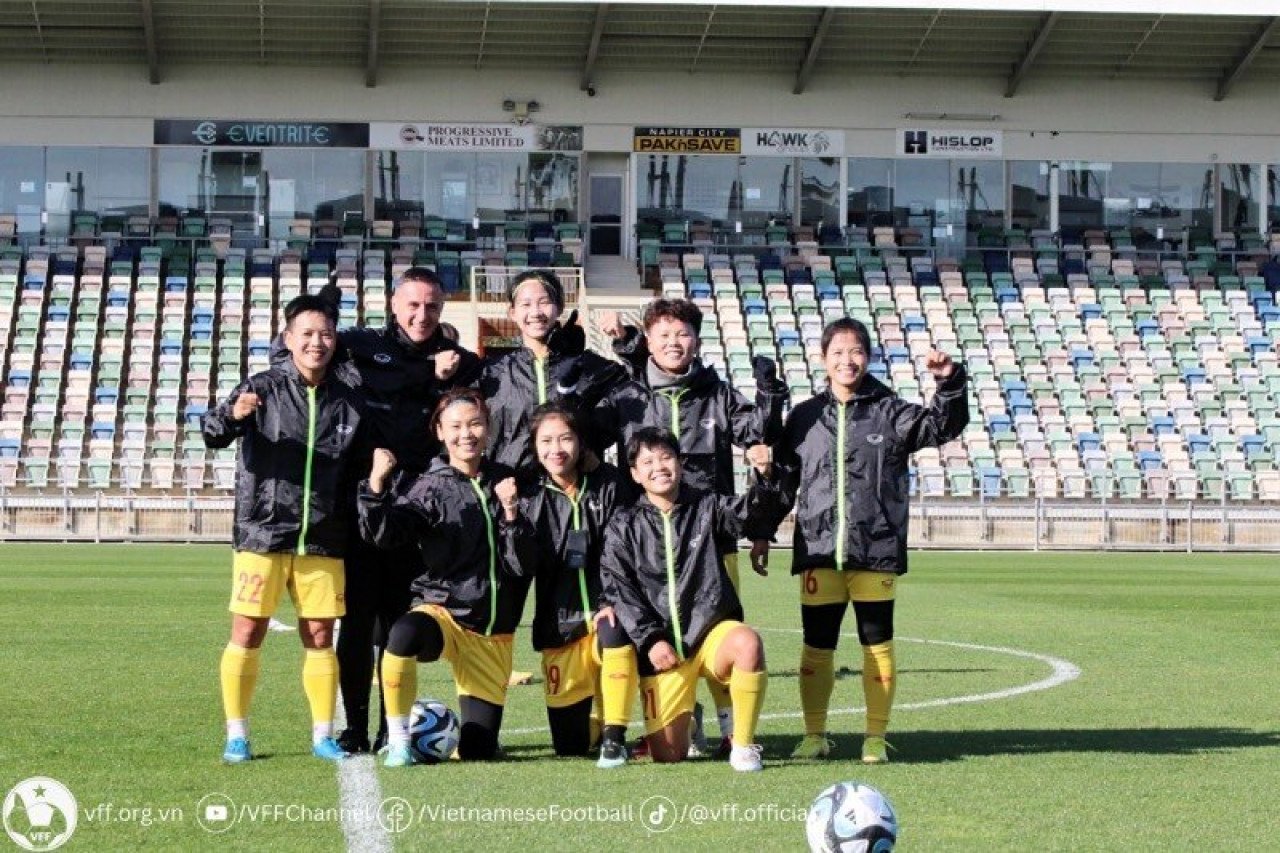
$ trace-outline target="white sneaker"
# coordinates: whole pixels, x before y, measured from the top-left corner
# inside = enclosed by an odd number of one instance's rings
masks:
[[[702,758],[708,755],[708,746],[703,725],[704,711],[702,703],[696,703],[692,713],[690,745],[687,754],[687,758],[694,759]]]
[[[755,772],[763,770],[762,755],[762,746],[757,744],[743,746],[733,745],[728,762],[735,771],[744,772]]]

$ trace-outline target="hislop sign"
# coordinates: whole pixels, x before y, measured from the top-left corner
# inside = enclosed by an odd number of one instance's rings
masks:
[[[370,126],[370,147],[377,149],[408,149],[438,151],[505,151],[518,152],[541,151],[580,151],[582,147],[582,128],[578,126],[556,125],[521,125],[507,123],[373,122]]]
[[[1003,153],[1003,139],[1001,130],[983,129],[979,130],[950,128],[942,129],[899,129],[897,151],[898,156],[931,157],[1001,157]]]
[[[837,157],[844,155],[844,131],[821,129],[785,128],[743,128],[742,133],[742,154],[753,155]]]
[[[363,123],[308,122],[237,120],[155,120],[153,127],[153,142],[157,145],[182,145],[215,147],[336,148],[341,147],[366,148],[369,141],[369,124]]]

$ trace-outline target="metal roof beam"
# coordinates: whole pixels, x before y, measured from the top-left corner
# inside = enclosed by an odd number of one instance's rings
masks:
[[[609,9],[609,3],[598,3],[596,9],[595,18],[589,43],[580,78],[580,91],[586,91],[592,86],[594,71]]]
[[[1223,101],[1234,85],[1256,58],[1280,24],[1280,17],[1274,16],[1266,19],[1251,43],[1221,79],[1219,83],[1214,97],[1215,101]]]
[[[369,0],[369,19],[367,35],[368,39],[366,61],[365,85],[369,88],[377,87],[380,45],[380,34],[381,0]]]
[[[1029,72],[1038,56],[1045,46],[1053,29],[1060,19],[1062,13],[1055,11],[1043,15],[1038,29],[1022,58],[1015,67],[1007,83],[1004,97],[1009,98],[1013,97]]]
[[[806,49],[804,58],[798,70],[795,82],[793,86],[793,94],[802,94],[806,88],[815,69],[817,59],[826,36],[835,17],[836,11],[835,7],[826,7],[822,11]]]
[[[712,24],[716,15],[717,7],[713,3],[708,13],[703,32],[699,41],[691,64],[689,70],[692,74],[696,67],[711,30]]]
[[[160,83],[158,48],[154,19],[154,13],[152,0],[141,0],[142,19],[147,60],[148,64],[149,81],[153,86]]]

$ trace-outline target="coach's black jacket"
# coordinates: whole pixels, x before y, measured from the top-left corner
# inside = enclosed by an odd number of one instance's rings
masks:
[[[601,598],[600,562],[605,529],[614,515],[619,502],[619,473],[613,466],[602,464],[581,477],[578,485],[576,526],[573,502],[546,474],[523,481],[520,493],[521,515],[532,522],[537,544],[534,565],[525,567],[524,573],[535,577],[535,613],[532,626],[532,641],[535,650],[555,648],[574,642],[588,633],[590,616],[606,603]],[[585,560],[579,568],[570,567],[568,549],[572,530],[581,530],[586,536]]]
[[[414,473],[425,472],[441,448],[429,424],[431,414],[438,399],[448,388],[472,384],[479,375],[481,364],[479,357],[447,338],[439,329],[425,342],[417,344],[406,336],[393,317],[381,328],[354,327],[341,330],[338,335],[339,348],[333,362],[349,365],[357,377],[356,382],[367,403],[367,413],[387,449],[391,450],[401,468]],[[457,373],[443,382],[435,377],[435,359],[438,353],[456,351],[460,358]],[[278,336],[272,348],[273,365],[291,359]],[[371,459],[365,458],[359,463],[367,470]]]
[[[637,369],[634,376],[613,389],[589,414],[596,441],[609,445],[617,442],[621,454],[630,437],[645,426],[671,430],[679,439],[684,483],[696,489],[728,496],[735,495],[732,448],[774,442],[780,434],[788,391],[784,383],[758,388],[754,404],[719,376],[716,370],[695,359],[685,377],[672,387],[656,389],[650,383],[647,369]],[[734,543],[722,539],[723,546],[732,550]]]
[[[716,539],[757,538],[759,520],[780,497],[768,484],[757,484],[745,496],[729,497],[682,486],[670,515],[664,514],[645,496],[617,514],[606,530],[601,565],[605,593],[616,615],[643,658],[658,641],[667,640],[682,659],[694,654],[713,626],[727,619],[742,619],[741,603],[725,570]]]
[[[263,553],[291,552],[338,557],[345,553],[350,524],[357,458],[367,437],[363,399],[350,383],[350,375],[330,367],[319,386],[307,386],[290,358],[246,379],[222,403],[205,413],[201,427],[207,448],[225,448],[238,438],[242,439],[238,452],[233,543],[236,550]],[[257,393],[261,403],[255,413],[239,422],[231,418],[235,400],[245,392]]]
[[[521,615],[526,585],[520,578],[523,568],[535,559],[530,551],[534,546],[532,525],[522,517],[511,523],[506,522],[493,486],[513,473],[505,466],[485,461],[474,481],[439,457],[427,472],[420,475],[400,474],[380,495],[370,492],[367,479],[359,484],[358,505],[360,531],[365,540],[384,549],[417,544],[423,570],[413,583],[414,604],[440,604],[450,611],[458,625],[477,633],[488,635],[513,633]],[[487,511],[475,489],[480,488]]]
[[[536,359],[529,349],[523,348],[486,363],[477,386],[487,400],[490,411],[490,452],[494,460],[515,469],[525,469],[535,461],[531,446],[529,423],[533,410],[542,403],[562,401],[572,408],[589,409],[627,375],[624,367],[590,351],[569,357],[550,352],[545,360]]]
[[[840,404],[828,390],[796,406],[787,419],[781,440],[775,448],[773,477],[781,484],[782,505],[771,526],[773,530],[793,504],[796,508],[792,574],[815,568],[864,569],[904,574],[907,570],[909,455],[922,448],[940,445],[959,436],[969,421],[965,369],[958,363],[952,376],[940,383],[928,407],[906,402],[874,377],[866,376],[848,404]],[[844,478],[844,502],[840,503],[838,482]],[[837,450],[843,440],[843,455]]]

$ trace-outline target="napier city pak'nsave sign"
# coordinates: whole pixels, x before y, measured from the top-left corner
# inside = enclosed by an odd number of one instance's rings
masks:
[[[1003,153],[1002,131],[987,129],[978,130],[949,128],[944,129],[908,128],[898,130],[897,156],[910,157],[941,157],[945,158],[966,157],[1001,157]]]

